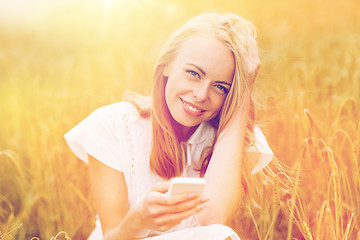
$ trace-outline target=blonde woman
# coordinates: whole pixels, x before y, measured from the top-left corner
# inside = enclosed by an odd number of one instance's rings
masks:
[[[99,108],[65,135],[66,140],[74,153],[81,159],[89,164],[90,177],[96,209],[100,220],[90,238],[97,239],[138,239],[152,237],[156,239],[239,239],[235,232],[226,225],[228,219],[236,210],[247,191],[249,174],[257,172],[267,165],[273,156],[260,129],[253,124],[253,108],[251,98],[252,89],[260,64],[255,37],[254,27],[249,22],[234,14],[203,13],[187,22],[172,35],[161,53],[155,69],[152,97],[146,98],[133,94],[131,100]],[[167,194],[170,180],[177,176],[190,177],[204,177],[207,182],[204,192],[201,196],[190,193],[174,195]],[[243,153],[256,150],[260,152],[255,168]]]

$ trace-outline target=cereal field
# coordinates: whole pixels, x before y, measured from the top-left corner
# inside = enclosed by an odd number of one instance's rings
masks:
[[[255,86],[263,105],[258,109],[257,118],[277,158],[292,169],[295,182],[288,192],[281,191],[275,178],[274,186],[259,186],[264,193],[256,204],[250,203],[236,214],[232,222],[242,239],[360,239],[360,17],[358,0],[313,0],[295,1],[273,0],[233,1],[205,0],[193,1],[139,0],[51,1],[29,0],[12,1],[0,0],[0,239],[49,239],[64,230],[72,239],[85,239],[93,227],[95,212],[89,187],[86,166],[75,157],[64,142],[63,135],[97,107],[119,101],[125,90],[134,90],[143,94],[150,94],[153,65],[162,45],[170,34],[186,20],[208,9],[215,9],[219,12],[234,12],[252,21],[257,27],[262,66]]]

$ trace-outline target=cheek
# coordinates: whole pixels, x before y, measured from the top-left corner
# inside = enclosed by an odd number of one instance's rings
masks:
[[[213,98],[213,103],[214,111],[219,112],[223,106],[226,98],[226,96],[218,96],[215,98]]]
[[[168,82],[167,82],[165,86],[165,95],[164,93],[166,103],[168,104],[169,100],[169,87],[170,89]]]
[[[169,105],[175,100],[173,100],[176,94],[176,86],[174,86],[174,81],[171,80],[173,79],[168,78],[168,79],[165,86],[165,100],[169,108],[171,107]]]
[[[180,90],[182,85],[180,81],[177,79],[180,79],[175,77],[177,76],[170,75],[170,76],[167,80],[167,82],[165,88],[165,98],[169,98],[166,100],[169,100],[174,97],[174,96],[178,94],[179,90]]]

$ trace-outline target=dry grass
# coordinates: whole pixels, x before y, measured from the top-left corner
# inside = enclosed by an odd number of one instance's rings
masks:
[[[36,7],[36,1],[15,10],[21,12],[21,17],[6,17],[0,10],[0,239],[29,239],[33,237],[49,239],[64,230],[72,239],[84,239],[92,229],[95,213],[89,191],[86,167],[70,152],[63,139],[63,134],[99,106],[119,101],[124,90],[135,90],[146,95],[150,90],[153,64],[163,43],[172,31],[190,17],[207,9],[217,9],[221,12],[232,11],[249,19],[257,26],[261,50],[262,68],[256,86],[266,107],[258,109],[258,118],[278,159],[292,168],[296,182],[285,191],[280,186],[287,178],[281,173],[277,173],[274,185],[260,184],[257,201],[240,210],[233,222],[243,239],[360,239],[359,205],[360,201],[360,27],[359,3],[355,0],[335,1],[267,1],[263,0],[245,1],[194,1],[190,2],[157,0],[128,2],[113,0],[109,9],[104,6],[110,1],[75,1],[78,3],[50,3]]]

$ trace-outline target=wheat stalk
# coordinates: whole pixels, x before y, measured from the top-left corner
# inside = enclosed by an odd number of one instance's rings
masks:
[[[355,214],[353,212],[352,214],[346,228],[344,236],[344,240],[348,240],[351,232],[351,230],[353,227],[352,221]]]
[[[325,211],[325,228],[326,238],[324,239],[337,240],[336,236],[335,227],[334,229],[335,224],[332,215],[331,210],[328,206]]]
[[[276,174],[276,176],[274,182],[273,192],[275,197],[275,203],[278,205],[280,205],[279,187],[279,174]]]
[[[331,168],[331,172],[330,176],[332,179],[333,187],[334,191],[335,211],[335,220],[336,238],[339,239],[342,237],[342,230],[341,232],[340,228],[342,225],[342,203],[340,187],[339,178],[339,173],[337,165],[334,159],[333,153],[330,147],[326,147],[325,149],[329,162]]]
[[[322,235],[323,235],[321,231],[323,228],[323,224],[324,226],[326,218],[325,213],[325,211],[328,207],[329,204],[328,201],[324,201],[321,207],[320,212],[318,212],[317,221],[316,239],[322,239]]]

